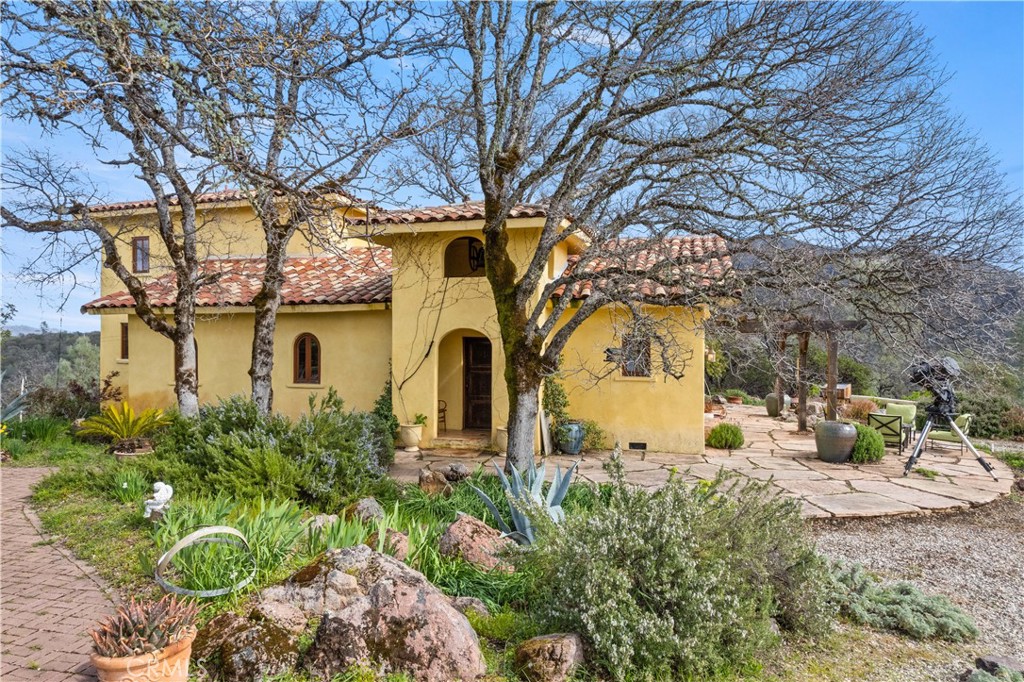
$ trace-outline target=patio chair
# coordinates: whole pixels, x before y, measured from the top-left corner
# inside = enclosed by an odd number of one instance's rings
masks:
[[[961,454],[964,454],[965,448],[964,443],[952,429],[947,430],[937,429],[933,429],[928,432],[927,439],[932,446],[935,441],[953,443],[959,443]],[[965,413],[960,415],[954,419],[954,422],[965,435],[969,435],[970,424],[973,418],[972,414]]]
[[[447,404],[445,400],[438,400],[438,427],[443,431],[447,431],[446,417],[447,413]]]
[[[885,414],[892,415],[901,415],[903,422],[903,427],[907,434],[906,442],[910,442],[914,440],[915,433],[917,406],[916,404],[907,404],[887,403],[885,407]]]
[[[905,434],[903,428],[903,420],[902,416],[877,413],[869,413],[867,423],[868,427],[873,428],[881,434],[886,447],[893,447],[897,448],[900,455],[902,454],[905,438]]]

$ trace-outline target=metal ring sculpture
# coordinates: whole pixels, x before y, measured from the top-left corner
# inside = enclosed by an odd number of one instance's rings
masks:
[[[182,538],[161,556],[156,567],[154,578],[164,591],[186,596],[205,598],[222,596],[241,589],[248,585],[255,579],[257,571],[256,559],[245,536],[236,529],[226,526],[210,526],[193,532]],[[251,572],[246,578],[229,587],[207,590],[194,590],[181,587],[168,582],[162,574],[175,555],[187,547],[200,544],[225,544],[239,547],[247,553],[251,564]],[[225,535],[236,536],[238,540],[222,537],[208,537],[214,535]]]

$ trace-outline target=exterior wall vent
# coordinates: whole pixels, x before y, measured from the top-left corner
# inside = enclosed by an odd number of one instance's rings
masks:
[[[647,442],[628,442],[628,450],[647,450]]]

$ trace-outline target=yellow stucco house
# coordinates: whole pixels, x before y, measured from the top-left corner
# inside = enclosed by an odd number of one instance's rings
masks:
[[[495,310],[483,265],[481,203],[474,203],[386,212],[338,199],[345,228],[328,243],[300,233],[291,241],[275,342],[274,409],[294,417],[306,407],[309,395],[334,387],[352,409],[369,410],[392,373],[394,410],[401,421],[410,422],[418,412],[428,416],[422,447],[450,447],[493,439],[510,412],[503,377],[504,364]],[[598,421],[610,440],[638,449],[682,453],[703,452],[704,346],[701,329],[703,308],[660,307],[656,317],[675,326],[674,338],[688,360],[686,371],[678,380],[659,372],[657,352],[639,364],[619,367],[608,362],[608,350],[622,346],[623,309],[608,307],[586,320],[574,334],[563,356],[563,383],[569,395],[571,417]],[[200,402],[250,392],[249,367],[253,325],[252,296],[259,290],[264,236],[247,202],[237,192],[206,194],[200,206],[206,272],[220,275],[199,294],[196,330]],[[101,375],[119,372],[115,382],[136,408],[173,406],[172,342],[150,330],[133,312],[133,299],[113,273],[103,270],[100,297],[84,306],[82,312],[101,316]],[[91,214],[118,230],[125,260],[145,283],[155,306],[170,315],[175,281],[154,226],[153,202],[139,201],[91,208]],[[508,221],[510,251],[521,268],[529,262],[546,218],[544,206],[517,205]],[[679,237],[669,245],[673,253],[686,253],[712,279],[730,267],[723,243],[716,238]],[[541,288],[563,272],[587,244],[587,236],[567,221],[563,228],[572,234],[552,252]],[[589,287],[582,287],[571,295],[584,299]]]

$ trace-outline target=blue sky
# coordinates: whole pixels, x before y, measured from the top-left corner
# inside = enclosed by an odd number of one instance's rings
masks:
[[[952,77],[944,89],[951,109],[962,114],[968,127],[990,148],[1012,188],[1024,189],[1024,0],[1007,2],[912,2],[905,6],[933,42],[933,52],[938,63],[946,67]],[[78,274],[79,287],[69,293],[71,285],[40,287],[17,281],[16,273],[38,250],[40,239],[14,230],[3,230],[3,273],[2,301],[16,304],[19,312],[12,323],[37,327],[44,321],[53,329],[88,330],[99,328],[99,318],[81,315],[78,308],[98,293],[98,265]],[[69,139],[41,139],[40,131],[3,121],[2,144],[5,150],[36,141],[79,162],[93,173],[95,182],[106,186],[109,199],[116,200],[146,197],[146,188],[138,181],[98,164],[87,149]],[[66,297],[67,303],[59,309]]]

